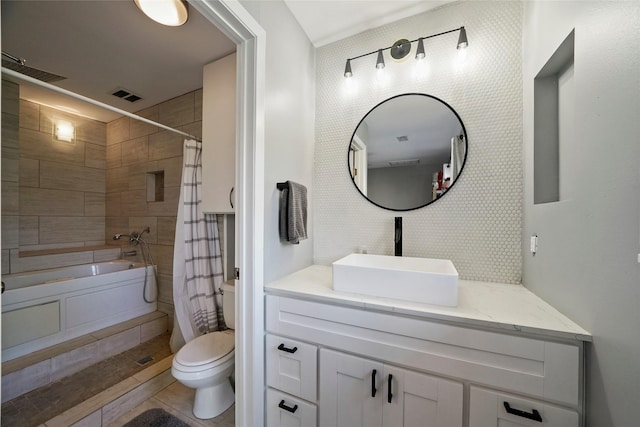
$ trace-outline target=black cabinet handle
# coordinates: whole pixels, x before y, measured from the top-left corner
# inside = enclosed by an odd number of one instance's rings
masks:
[[[375,386],[376,382],[375,378],[376,376],[377,371],[375,368],[372,372],[371,392],[371,397],[375,397],[377,391]]]
[[[389,404],[390,402],[391,404],[393,395],[392,392],[392,374],[389,374],[388,377],[388,394],[387,398]]]
[[[507,413],[521,417],[539,422],[543,421],[540,413],[536,409],[532,409],[532,413],[530,413],[513,408],[512,408],[508,402],[504,401],[504,406]]]
[[[233,199],[232,201],[232,196],[234,191],[234,187],[232,187],[229,194],[229,201],[232,209],[233,207],[234,209]]]
[[[282,343],[278,346],[278,350],[280,350],[289,353],[294,353],[299,349],[296,347],[291,348],[293,349],[288,348],[287,349],[283,343]]]
[[[280,408],[292,413],[294,413],[297,411],[298,407],[298,405],[294,405],[293,407],[286,406],[284,400],[281,400],[278,406]]]

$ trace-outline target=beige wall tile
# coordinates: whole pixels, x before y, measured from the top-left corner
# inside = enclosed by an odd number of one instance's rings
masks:
[[[51,358],[51,381],[54,382],[73,374],[99,361],[98,356],[98,344],[96,341],[73,350],[58,355]]]
[[[51,367],[50,360],[46,360],[21,370],[2,376],[2,403],[6,402],[25,393],[47,384],[50,382],[50,377]]]
[[[106,193],[106,216],[111,217],[121,216],[120,201],[121,197],[121,193],[117,192],[112,193]]]
[[[157,271],[160,274],[172,276],[173,272],[173,245],[164,245],[152,244],[150,246],[151,252],[156,263],[158,267]]]
[[[158,161],[158,170],[164,171],[164,183],[165,187],[180,187],[181,185],[183,164],[183,156],[171,158]]]
[[[108,123],[106,127],[107,145],[118,143],[130,139],[130,134],[129,130],[130,126],[130,119],[126,116]]]
[[[91,251],[40,256],[26,257],[19,257],[17,250],[12,250],[10,258],[11,264],[11,271],[12,273],[61,267],[80,264],[91,263],[93,258]]]
[[[176,217],[157,217],[157,225],[158,229],[157,234],[157,244],[173,245],[175,240]]]
[[[146,162],[149,157],[149,149],[148,136],[138,138],[122,142],[122,165],[126,164]]]
[[[157,218],[155,217],[145,217],[129,216],[129,230],[134,231],[141,232],[144,228],[149,227],[150,229],[150,233],[145,233],[143,237],[147,243],[152,244],[157,242],[157,235],[158,231]]]
[[[24,157],[20,157],[19,175],[20,173],[19,182],[21,187],[39,187],[39,165],[40,161],[38,160]]]
[[[1,107],[2,111],[17,116],[19,113],[19,85],[15,83],[2,79],[2,103]]]
[[[84,214],[84,193],[76,191],[68,191],[52,189],[44,189],[24,187],[21,190],[19,199],[20,211],[20,215],[81,216]]]
[[[39,240],[41,244],[47,244],[71,242],[82,242],[90,240],[102,240],[105,233],[105,221],[104,217],[78,217],[40,216],[40,225]]]
[[[180,188],[178,187],[165,187],[164,196],[164,201],[160,202],[152,202],[148,203],[147,211],[149,216],[176,216],[178,204]]]
[[[128,226],[128,218],[124,217],[106,217],[106,232],[105,241],[107,244],[111,244],[115,245],[119,247],[121,244],[121,242],[116,242],[112,240],[113,236],[117,234],[129,233]]]
[[[1,273],[2,275],[6,274],[10,274],[11,270],[10,269],[10,250],[8,249],[2,249],[1,254]]]
[[[3,111],[2,114],[2,134],[1,143],[2,149],[8,148],[19,149],[19,120],[17,115],[8,114]]]
[[[173,132],[167,131],[162,131],[149,136],[149,160],[156,160],[182,156],[183,152],[183,145],[184,137]]]
[[[113,260],[120,259],[121,255],[121,250],[117,247],[112,249],[105,249],[97,250],[93,251],[93,262],[100,262],[109,261]]]
[[[201,121],[197,121],[180,127],[179,129],[183,131],[200,139],[201,141],[202,137],[202,123]]]
[[[158,105],[159,109],[159,122],[171,127],[175,127],[190,123],[195,121],[195,96],[194,92],[191,92],[164,102]]]
[[[1,199],[2,205],[1,207],[2,215],[19,215],[19,188],[17,182],[9,182],[1,181]]]
[[[164,274],[158,274],[158,301],[171,305],[173,308],[173,279],[172,275]],[[157,264],[159,261],[156,259],[155,252],[151,251]]]
[[[20,222],[18,216],[13,216],[3,215],[1,223],[1,243],[2,249],[11,249],[19,247],[19,234],[20,236],[19,227]]]
[[[89,143],[102,146],[106,146],[106,124],[101,122],[84,118],[79,120],[78,118],[76,130],[76,139]]]
[[[108,168],[114,168],[122,166],[121,158],[122,152],[122,146],[121,142],[116,144],[112,144],[107,146],[106,151],[106,162]]]
[[[20,127],[37,131],[40,130],[40,108],[39,104],[29,101],[20,98]]]
[[[106,190],[108,193],[113,192],[123,192],[129,190],[128,175],[128,169],[125,165],[125,167],[109,168],[106,172]]]
[[[119,354],[140,344],[140,327],[137,326],[115,334],[98,341],[98,357],[102,360],[115,355]]]
[[[130,191],[126,191],[121,193],[121,212],[123,216],[147,216],[146,190],[132,190]]]
[[[39,244],[39,216],[20,216],[19,227],[19,238],[20,246],[33,245]]]
[[[106,213],[106,206],[105,193],[92,193],[86,192],[84,196],[84,215],[93,217],[96,216],[100,217],[104,217]]]
[[[20,155],[24,157],[67,163],[72,163],[80,166],[84,165],[85,156],[84,152],[85,144],[80,141],[73,143],[66,143],[53,140],[51,132],[45,133],[21,128],[19,133],[20,143]]]
[[[40,187],[43,188],[102,193],[106,190],[106,177],[104,169],[98,169],[40,160]]]
[[[2,148],[1,155],[1,176],[3,181],[19,182],[19,167],[20,163],[19,156],[19,150],[15,149],[7,148]]]
[[[195,104],[194,119],[196,121],[201,121],[202,119],[202,115],[203,91],[204,90],[200,89],[194,92],[194,100]]]
[[[85,143],[85,161],[84,166],[92,168],[105,169],[107,165],[106,158],[106,148],[105,146],[89,143]]]
[[[157,161],[152,161],[148,162],[134,164],[130,164],[128,168],[129,190],[137,189],[146,189],[147,183],[147,173],[154,172],[160,170]],[[146,201],[146,195],[145,198]]]
[[[158,132],[159,128],[157,127],[138,120],[131,120],[130,127],[130,138],[136,138],[149,135]],[[136,112],[135,114],[153,121],[158,122],[159,110],[158,106],[156,104],[155,106]]]

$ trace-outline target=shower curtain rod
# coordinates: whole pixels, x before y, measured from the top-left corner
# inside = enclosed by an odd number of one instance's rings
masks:
[[[201,143],[201,139],[190,134],[170,127],[126,111],[70,91],[42,81],[4,67],[2,67],[2,73],[35,85],[75,98],[88,103],[111,111],[146,123],[190,138],[195,140]]]

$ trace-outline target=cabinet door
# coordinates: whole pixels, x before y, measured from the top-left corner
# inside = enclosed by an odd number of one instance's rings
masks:
[[[206,65],[203,70],[202,131],[202,184],[203,188],[202,203],[203,212],[222,213],[233,213],[235,204],[233,190],[235,183],[235,166],[236,134],[235,124],[236,114],[236,55],[235,53]]]
[[[477,387],[471,385],[470,400],[470,410],[469,427],[496,427],[500,426],[519,427],[579,427],[579,417],[577,412],[538,401],[519,397]]]
[[[383,426],[388,427],[421,427],[426,425],[436,427],[461,427],[463,422],[463,384],[403,369],[385,365],[383,381]]]
[[[267,427],[315,427],[317,424],[317,410],[315,405],[306,402],[273,389],[269,388],[267,391],[266,406]]]
[[[320,349],[320,415],[319,422],[321,427],[382,427],[383,380],[382,376],[383,364],[363,358],[349,355],[325,349]]]
[[[310,401],[316,401],[317,385],[317,347],[297,341],[268,334],[266,338],[266,357],[267,385]]]

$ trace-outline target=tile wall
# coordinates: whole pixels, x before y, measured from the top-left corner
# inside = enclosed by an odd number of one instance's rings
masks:
[[[120,245],[124,243],[111,240],[114,234],[141,230],[148,226],[151,232],[146,238],[158,268],[159,290],[159,310],[172,312],[172,287],[174,236],[183,161],[183,136],[128,118],[124,117],[106,124],[106,233],[104,237],[109,244]],[[202,90],[196,90],[136,113],[146,118],[201,137],[202,104]],[[163,201],[147,201],[149,174],[164,172]],[[137,249],[137,257],[141,260],[140,248],[125,248],[125,250]]]

